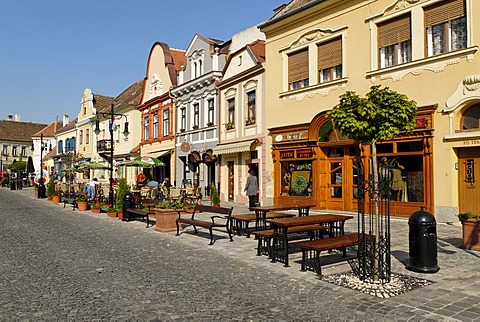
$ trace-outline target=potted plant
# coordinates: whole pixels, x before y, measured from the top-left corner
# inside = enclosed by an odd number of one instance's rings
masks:
[[[206,126],[207,124],[207,127],[210,127],[214,125],[214,122],[210,121],[211,122],[207,122]]]
[[[460,247],[471,250],[480,251],[480,214],[474,214],[470,212],[461,213],[457,216],[462,224],[462,246]]]
[[[245,121],[245,125],[251,125],[255,124],[255,117],[254,116],[247,118]]]
[[[117,216],[118,216],[119,219],[123,219],[123,205],[124,195],[128,192],[128,188],[127,181],[125,178],[120,178],[118,182],[118,190],[116,196],[115,205],[118,212]]]
[[[53,194],[52,197],[52,202],[56,203],[54,204],[59,204],[61,199],[61,197],[63,193],[61,189],[56,189]]]
[[[235,125],[234,122],[226,122],[228,123],[224,123],[226,130],[229,130],[234,129]]]
[[[155,230],[161,232],[171,232],[176,231],[176,220],[178,216],[177,210],[180,208],[180,204],[178,202],[170,201],[164,201],[155,205],[153,211],[155,212],[156,220],[156,225]]]
[[[106,204],[101,208],[102,210],[102,211],[106,212],[108,216],[112,218],[116,218],[117,216],[117,209],[115,205],[110,204]]]
[[[52,200],[52,196],[54,195],[55,191],[55,184],[53,178],[50,178],[50,179],[47,186],[46,191],[46,195],[48,200]]]
[[[76,195],[75,200],[77,207],[79,211],[86,211],[88,208],[88,195],[87,195],[84,193],[80,193]]]
[[[195,130],[199,129],[199,125],[195,124],[194,124],[192,128]]]
[[[213,182],[210,187],[210,192],[211,202],[212,206],[216,206],[219,207],[220,205],[220,197],[218,191],[215,186]]]
[[[35,183],[34,188],[34,197],[37,198],[38,198],[38,191],[39,187],[38,183]]]
[[[185,133],[185,129],[183,128],[182,127],[179,131],[183,133],[184,131]]]
[[[90,208],[92,213],[100,213],[101,211],[102,206],[103,208],[103,204],[98,201],[97,201],[95,202],[94,202],[90,204]]]

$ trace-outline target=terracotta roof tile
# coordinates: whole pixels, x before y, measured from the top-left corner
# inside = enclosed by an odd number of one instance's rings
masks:
[[[263,63],[265,62],[265,41],[263,40],[257,40],[252,43],[248,45],[252,52],[255,56],[258,62]]]
[[[32,142],[32,137],[48,125],[46,124],[27,122],[0,120],[0,141],[11,141],[28,142]]]
[[[60,121],[55,121],[51,123],[46,127],[34,134],[33,137],[38,137],[42,134],[46,137],[54,137],[55,135],[56,130],[62,128],[63,123]]]
[[[93,103],[95,108],[97,112],[109,112],[110,106],[114,99],[115,98],[111,97],[93,93]]]
[[[175,65],[175,70],[177,74],[180,70],[182,65],[185,66],[186,64],[186,60],[185,51],[183,50],[174,49],[170,49],[171,54],[173,59],[174,67]]]
[[[140,104],[142,95],[143,93],[144,83],[143,79],[137,81],[131,85],[120,94],[114,99],[115,108],[121,108],[129,106],[137,106]]]
[[[58,130],[57,130],[56,134],[60,134],[70,130],[74,129],[77,122],[78,122],[78,118],[75,118],[74,120],[70,122],[65,126]]]

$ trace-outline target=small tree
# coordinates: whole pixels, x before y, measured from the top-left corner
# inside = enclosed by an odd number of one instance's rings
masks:
[[[348,91],[344,94],[340,96],[340,103],[327,113],[327,116],[331,118],[336,128],[349,138],[361,144],[371,145],[372,149],[372,154],[373,189],[378,192],[378,169],[377,162],[376,143],[397,137],[402,132],[407,132],[415,129],[415,116],[417,108],[416,102],[408,99],[406,95],[398,93],[386,87],[382,89],[379,85],[371,87],[365,98],[358,96],[354,91]],[[376,192],[374,195],[376,226],[374,228],[374,233],[376,237],[376,243],[380,243],[379,210],[379,202],[378,195]],[[378,275],[373,278],[378,281]],[[376,265],[378,269],[378,262],[376,261]],[[375,247],[377,252],[379,247]],[[379,260],[379,256],[374,257]]]
[[[216,188],[214,183],[212,183],[210,187],[210,190],[211,202],[213,206],[219,206],[221,201],[220,202],[220,197],[218,192]]]
[[[53,196],[55,193],[55,184],[53,178],[54,177],[50,177],[47,187],[46,191],[46,195],[49,197]]]
[[[118,182],[118,189],[115,204],[117,211],[122,211],[123,209],[123,201],[124,193],[125,195],[128,191],[128,189],[127,180],[124,178],[120,178]]]

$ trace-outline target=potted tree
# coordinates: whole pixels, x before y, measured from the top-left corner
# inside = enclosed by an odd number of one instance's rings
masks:
[[[216,188],[214,183],[212,183],[210,187],[210,192],[211,202],[212,206],[216,206],[219,207],[220,205],[220,197],[217,189]]]
[[[46,195],[48,200],[52,200],[52,198],[55,193],[55,184],[53,178],[50,178],[50,179],[47,186],[46,191]]]
[[[117,210],[117,216],[120,220],[123,219],[123,202],[124,196],[128,191],[128,187],[127,182],[125,178],[121,178],[118,182],[118,189],[115,202],[116,212]]]
[[[461,213],[457,216],[462,224],[462,248],[471,250],[480,251],[480,214],[474,214],[470,212]]]

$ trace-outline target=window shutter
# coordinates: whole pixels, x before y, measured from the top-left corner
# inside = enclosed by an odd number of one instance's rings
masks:
[[[294,53],[288,56],[288,79],[289,83],[300,81],[304,79],[309,79],[308,56],[308,48]]]
[[[379,48],[383,48],[392,45],[409,40],[410,40],[411,36],[410,19],[410,15],[404,15],[406,16],[401,16],[380,24],[378,26],[378,44]]]
[[[342,41],[340,37],[335,39],[318,45],[318,66],[319,70],[328,68],[343,64],[342,63]]]
[[[447,0],[431,6],[425,8],[425,24],[427,28],[459,18],[465,16],[465,5],[464,0]]]

